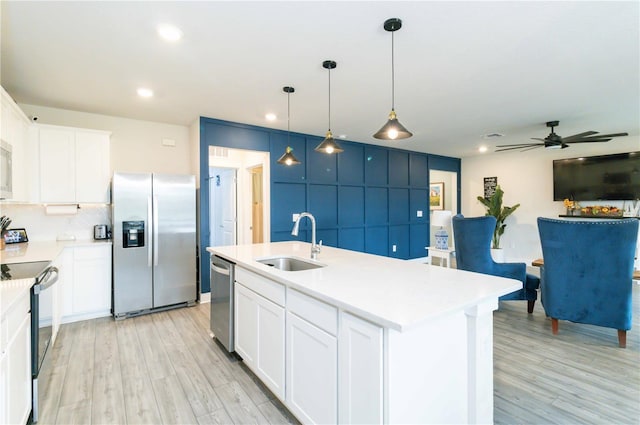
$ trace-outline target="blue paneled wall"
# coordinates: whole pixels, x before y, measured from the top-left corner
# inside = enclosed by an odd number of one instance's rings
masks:
[[[209,145],[270,152],[271,170],[271,241],[296,240],[311,240],[309,220],[302,221],[298,238],[291,236],[292,214],[308,211],[315,216],[317,223],[317,238],[325,245],[405,259],[424,257],[429,243],[429,168],[460,173],[460,159],[346,141],[339,142],[344,149],[343,153],[332,155],[318,153],[313,150],[321,141],[320,137],[265,128],[217,120],[202,117],[200,121],[200,217],[209,217],[208,158]],[[209,256],[205,249],[209,238],[209,222],[204,218],[201,222],[200,255],[202,292],[209,292],[208,262]],[[302,161],[301,165],[288,167],[276,163],[289,144],[296,157]]]

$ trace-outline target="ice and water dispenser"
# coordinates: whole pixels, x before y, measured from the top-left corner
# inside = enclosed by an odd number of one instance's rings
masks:
[[[122,221],[123,241],[123,248],[127,248],[144,247],[145,243],[145,226],[144,221]]]

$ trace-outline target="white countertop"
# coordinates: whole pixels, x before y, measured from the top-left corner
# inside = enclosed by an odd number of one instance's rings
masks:
[[[84,246],[91,246],[97,244],[111,244],[112,240],[74,240],[72,241],[34,241],[25,243],[7,244],[3,250],[0,250],[0,263],[5,264],[40,261],[53,261],[62,251],[65,247]]]
[[[521,288],[523,283],[515,280],[452,269],[324,246],[316,261],[328,265],[322,268],[294,272],[282,271],[255,261],[257,259],[283,255],[295,256],[306,260],[310,260],[310,244],[299,242],[277,242],[273,243],[206,248],[210,252],[230,260],[245,269],[250,270],[385,327],[401,331],[405,331],[424,322],[470,307],[484,301],[493,299]]]

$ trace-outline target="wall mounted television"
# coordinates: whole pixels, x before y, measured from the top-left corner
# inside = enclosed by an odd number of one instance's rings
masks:
[[[553,179],[554,201],[560,201],[566,199],[581,201],[612,200],[631,200],[640,199],[640,151],[635,152],[607,155],[553,160]]]

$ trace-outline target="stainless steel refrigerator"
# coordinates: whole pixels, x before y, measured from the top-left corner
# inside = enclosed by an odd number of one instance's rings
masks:
[[[188,175],[114,173],[112,184],[113,254],[113,315],[117,318],[149,312],[154,310],[195,303],[197,296],[196,231],[196,199],[195,176]]]

